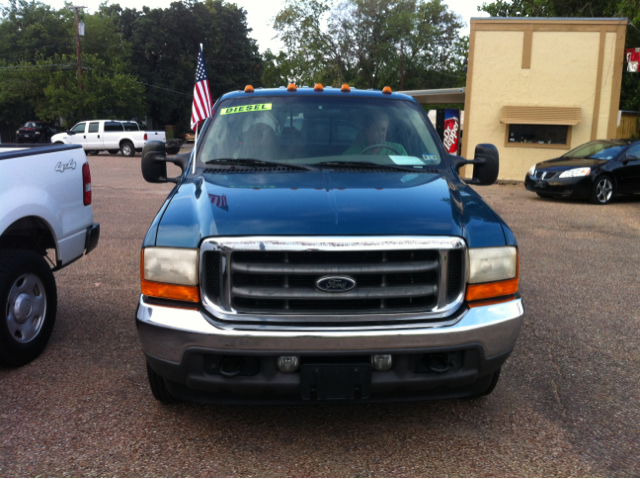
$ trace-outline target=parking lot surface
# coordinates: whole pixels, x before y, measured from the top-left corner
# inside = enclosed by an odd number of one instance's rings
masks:
[[[478,187],[478,191],[512,228],[520,245],[520,288],[526,307],[525,323],[514,352],[503,368],[500,382],[492,395],[480,399],[398,404],[290,407],[278,406],[206,406],[194,404],[163,406],[152,398],[133,319],[139,295],[139,259],[141,243],[148,227],[172,186],[147,184],[140,175],[140,157],[90,156],[95,220],[102,224],[99,248],[56,275],[59,299],[57,323],[50,343],[40,358],[20,369],[0,369],[0,476],[565,476],[640,476],[640,198],[623,199],[603,207],[580,202],[543,200],[525,190],[521,184]]]

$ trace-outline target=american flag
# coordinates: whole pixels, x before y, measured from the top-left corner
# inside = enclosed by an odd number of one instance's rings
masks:
[[[208,76],[203,56],[202,45],[200,45],[196,71],[196,75],[194,89],[194,96],[192,110],[191,125],[191,129],[195,131],[199,123],[207,118],[211,115],[212,103],[209,87]]]
[[[209,194],[209,196],[211,203],[220,208],[228,212],[228,208],[227,199],[226,195],[217,195]]]

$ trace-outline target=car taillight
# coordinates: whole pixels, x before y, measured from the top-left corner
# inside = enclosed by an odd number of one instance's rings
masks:
[[[148,139],[147,134],[146,132],[145,132],[144,136],[144,140],[147,141],[147,137]]]
[[[83,184],[83,201],[85,206],[90,205],[92,201],[91,186],[91,177],[89,165],[88,163],[84,163],[82,168]]]

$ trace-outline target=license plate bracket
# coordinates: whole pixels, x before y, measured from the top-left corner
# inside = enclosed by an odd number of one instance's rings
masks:
[[[307,400],[314,399],[321,400],[343,400],[366,399],[370,396],[371,378],[371,366],[367,364],[306,364],[301,366],[301,398]]]

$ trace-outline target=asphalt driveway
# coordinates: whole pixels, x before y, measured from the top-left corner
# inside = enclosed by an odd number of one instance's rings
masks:
[[[640,198],[620,200],[603,207],[580,202],[542,200],[519,185],[497,185],[477,189],[514,230],[520,246],[521,291],[526,307],[525,324],[515,351],[503,369],[500,383],[492,395],[481,399],[417,403],[318,407],[162,405],[154,400],[148,388],[143,357],[136,334],[134,317],[139,291],[139,255],[143,235],[172,186],[145,184],[140,173],[140,158],[90,156],[93,184],[94,214],[102,229],[97,250],[56,274],[59,298],[58,320],[50,343],[41,357],[21,369],[0,369],[0,476],[588,476],[640,476]]]

